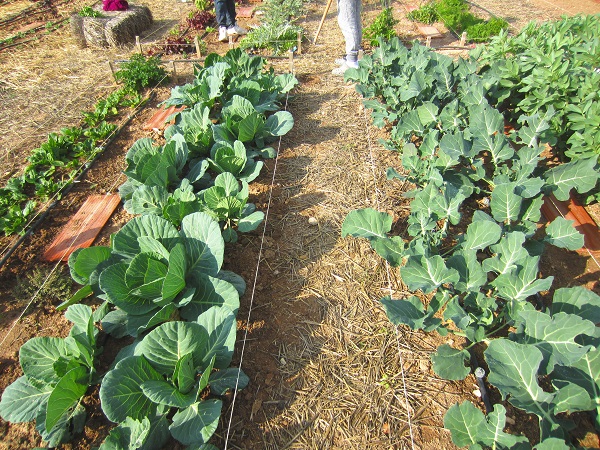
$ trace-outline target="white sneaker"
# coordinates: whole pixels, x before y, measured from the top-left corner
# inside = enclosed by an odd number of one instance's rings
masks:
[[[347,63],[345,58],[338,58],[334,61],[336,65],[341,66]]]
[[[343,76],[347,70],[351,68],[358,69],[359,67],[358,63],[350,63],[344,60],[343,64],[338,67],[333,69],[331,73],[334,75],[339,76]]]
[[[227,35],[231,36],[234,35],[245,35],[247,34],[247,30],[241,27],[236,23],[235,25],[231,27],[226,30]]]
[[[224,42],[228,41],[228,31],[226,27],[219,27],[219,34],[218,39],[220,42]]]

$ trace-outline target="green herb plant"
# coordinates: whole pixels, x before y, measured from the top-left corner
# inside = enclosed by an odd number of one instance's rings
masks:
[[[162,67],[160,59],[155,56],[151,56],[147,57],[140,53],[136,53],[130,57],[130,61],[122,63],[119,70],[115,72],[115,79],[123,84],[126,89],[130,89],[138,92],[145,88],[164,83],[168,80],[166,70]]]
[[[373,46],[377,45],[378,39],[380,37],[386,40],[392,39],[396,34],[394,28],[398,21],[393,16],[392,8],[384,8],[382,11],[364,31],[364,37],[369,40],[370,44]]]

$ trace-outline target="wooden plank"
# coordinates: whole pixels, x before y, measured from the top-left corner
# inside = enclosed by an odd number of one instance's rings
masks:
[[[81,207],[64,227],[43,255],[43,259],[47,261],[67,261],[70,255],[78,248],[85,248],[91,246],[93,242],[112,214],[120,203],[120,198],[118,194],[110,195],[93,195],[87,198]]]
[[[171,106],[167,109],[162,108],[156,111],[156,112],[148,121],[143,128],[145,130],[150,130],[159,131],[165,129],[167,126],[166,119],[173,114],[182,110],[185,108],[185,105],[179,107],[175,106]],[[170,124],[174,121],[172,121],[168,124]]]
[[[421,33],[424,37],[439,38],[443,37],[443,36],[436,27],[428,25],[417,25],[420,35]]]

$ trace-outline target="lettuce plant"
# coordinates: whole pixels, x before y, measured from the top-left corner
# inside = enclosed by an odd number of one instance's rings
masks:
[[[95,359],[100,350],[96,345],[97,330],[93,324],[100,320],[105,311],[102,307],[94,314],[89,306],[81,305],[73,305],[65,312],[65,317],[74,324],[67,338],[43,337],[36,337],[29,340],[20,348],[19,355],[20,364],[24,374],[5,389],[0,402],[0,414],[4,420],[14,423],[36,421],[36,428],[43,440],[53,447],[70,440],[74,434],[79,433],[83,430],[86,413],[81,401],[89,386],[96,382]]]
[[[218,223],[205,213],[198,212],[183,217],[180,231],[166,219],[150,214],[134,218],[112,237],[111,247],[94,247],[78,250],[69,258],[69,266],[73,279],[84,286],[73,298],[65,303],[62,307],[93,293],[116,307],[104,317],[102,324],[105,331],[117,337],[128,334],[134,336],[180,315],[185,319],[192,320],[212,305],[225,305],[235,312],[239,306],[239,290],[243,292],[244,284],[240,277],[222,270],[224,244]]]
[[[131,427],[137,420],[137,427],[144,429],[146,434],[139,440],[143,441],[151,434],[153,428],[162,430],[162,443],[168,438],[168,432],[183,445],[205,445],[216,429],[220,418],[222,402],[218,397],[235,388],[244,388],[248,382],[247,376],[239,369],[228,368],[231,362],[236,335],[236,322],[234,313],[226,307],[214,306],[205,311],[193,322],[169,322],[161,325],[149,333],[138,343],[129,347],[113,369],[106,374],[100,389],[102,408],[108,419],[121,424],[121,430],[126,426]],[[109,437],[123,439],[121,431],[117,436]]]

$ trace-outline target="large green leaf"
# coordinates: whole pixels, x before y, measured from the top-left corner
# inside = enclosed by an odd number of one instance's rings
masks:
[[[577,336],[584,335],[593,336],[595,329],[595,324],[576,315],[562,312],[557,313],[552,316],[539,311],[523,311],[518,314],[525,320],[524,329],[520,342],[535,345],[542,353],[544,357],[540,370],[542,374],[550,374],[556,365],[570,366],[579,360],[589,350],[589,346],[582,346],[574,341]]]
[[[109,258],[111,254],[110,248],[101,246],[93,246],[93,247],[78,249],[73,252],[69,258],[69,262],[68,263],[71,275],[75,282],[84,285],[89,284],[89,277],[99,264]]]
[[[209,378],[209,382],[211,393],[218,395],[225,395],[228,390],[243,389],[249,384],[249,377],[244,372],[237,368],[228,368],[226,369],[211,373]]]
[[[200,360],[194,359],[196,366],[203,370],[207,367],[213,357],[216,356],[214,368],[224,369],[230,365],[233,354],[236,336],[236,317],[231,310],[225,307],[214,306],[209,309],[198,317],[197,322],[209,335],[202,348],[203,352]]]
[[[517,300],[521,301],[532,295],[534,295],[541,291],[548,290],[551,286],[553,280],[552,276],[542,279],[538,277],[538,269],[539,257],[530,257],[523,260],[518,268],[512,272],[499,275],[491,284],[497,288],[499,296],[507,300]]]
[[[136,450],[140,449],[146,440],[150,432],[150,421],[146,416],[140,421],[127,417],[125,421],[113,428],[98,450]]]
[[[106,299],[126,312],[132,314],[145,314],[156,308],[151,298],[145,298],[134,293],[126,283],[126,275],[128,267],[127,263],[118,263],[112,265],[103,271],[100,276],[100,289],[106,293]]]
[[[494,410],[486,416],[476,407],[469,401],[462,402],[464,403],[452,405],[444,417],[444,427],[450,431],[452,435],[452,440],[458,447],[475,446],[470,448],[482,448],[474,445],[482,445],[493,448],[516,448],[515,445],[521,443],[527,444],[528,440],[523,436],[516,436],[503,432],[506,421],[506,410],[503,405],[499,404],[494,405]]]
[[[145,215],[135,218],[126,223],[113,237],[113,251],[122,255],[132,257],[140,253],[140,246],[137,239],[141,236],[149,236],[159,241],[169,251],[180,241],[179,234],[176,228],[166,219],[153,215]]]
[[[142,354],[152,365],[155,369],[164,374],[172,375],[180,358],[189,353],[193,354],[194,365],[198,368],[206,355],[206,351],[209,334],[201,325],[192,322],[190,323],[177,321],[164,323],[147,334],[136,349],[136,354]]]
[[[168,269],[165,264],[155,259],[146,253],[140,253],[134,257],[127,268],[125,279],[126,285],[131,288],[138,287],[164,278]]]
[[[163,380],[149,380],[142,383],[142,390],[149,399],[155,403],[172,407],[185,408],[196,402],[197,392],[193,391],[187,394],[184,394],[171,384]]]
[[[286,111],[279,111],[268,117],[265,123],[265,132],[273,136],[282,136],[288,133],[292,128],[294,124],[294,120],[292,114]]]
[[[463,380],[470,372],[470,368],[464,364],[469,361],[470,356],[468,350],[460,350],[452,348],[447,344],[443,344],[437,348],[436,352],[431,355],[431,359],[433,364],[433,369],[436,374],[441,377],[448,380]]]
[[[249,232],[255,230],[264,219],[265,214],[261,211],[256,211],[251,214],[240,219],[237,225],[237,230],[244,233]]]
[[[388,214],[369,208],[351,211],[346,217],[342,225],[342,238],[348,235],[370,239],[375,238],[387,238],[387,233],[391,230],[392,222],[392,217]]]
[[[103,412],[110,421],[119,423],[130,417],[137,420],[141,420],[145,417],[151,417],[156,411],[156,405],[145,396],[141,387],[144,382],[150,380],[163,380],[162,376],[157,372],[143,356],[130,356],[123,359],[111,370],[104,377],[99,393]]]
[[[376,252],[377,254],[389,262],[392,266],[396,267],[402,265],[403,252],[405,245],[401,236],[393,236],[388,238],[381,238],[375,237],[371,238],[371,243],[372,247]]]
[[[34,337],[21,346],[19,353],[19,360],[24,373],[31,383],[38,385],[52,384],[58,382],[60,377],[56,374],[55,367],[56,362],[62,359],[68,359],[69,357],[67,346],[64,339],[53,337]]]
[[[510,395],[510,401],[513,405],[530,413],[536,414],[541,417],[548,415],[554,395],[544,391],[538,384],[538,371],[543,359],[542,352],[532,345],[521,344],[504,339],[494,339],[489,344],[484,354],[490,370],[487,381],[498,388],[502,395],[503,399]]]
[[[188,353],[179,359],[176,365],[172,379],[176,384],[178,389],[181,393],[186,394],[191,390],[195,382],[195,378],[197,373],[194,363],[192,354]]]
[[[223,263],[224,243],[218,223],[207,214],[202,212],[187,215],[182,221],[181,233],[184,238],[184,243],[187,251],[188,263],[188,276],[196,277],[204,274],[214,276],[218,273]]]
[[[517,268],[517,264],[521,264],[524,259],[530,257],[523,245],[525,242],[526,237],[523,232],[507,232],[502,240],[497,244],[489,247],[496,255],[483,261],[482,265],[485,272],[493,271],[499,274],[504,274],[509,273]]]
[[[52,391],[52,387],[47,385],[42,388],[36,388],[29,383],[26,376],[21,376],[14,382],[5,388],[0,403],[0,416],[6,421],[16,423],[25,422],[29,422],[35,419],[41,409],[45,409],[49,397]]]
[[[265,126],[263,120],[264,120],[260,114],[256,112],[254,112],[249,115],[243,118],[238,124],[238,129],[237,140],[244,142],[249,142],[253,140],[256,136],[261,134]]]
[[[459,274],[459,280],[456,284],[456,288],[460,291],[467,292],[476,290],[487,283],[487,275],[478,260],[477,255],[475,250],[462,250],[454,253],[447,261],[447,265],[448,267],[456,270]]]
[[[552,304],[550,308],[553,315],[559,312],[564,312],[570,314],[575,314],[596,324],[600,323],[600,297],[591,290],[580,287],[574,287],[570,288],[562,288],[558,289],[554,292]]]
[[[596,425],[600,427],[600,349],[594,349],[584,355],[581,359],[570,366],[557,366],[552,374],[552,378],[556,380],[560,380],[578,385],[587,391],[591,401],[596,409]]]
[[[125,202],[125,206],[128,213],[133,214],[149,214],[162,215],[162,210],[168,199],[168,192],[166,188],[162,186],[151,186],[143,185],[134,191],[130,201]]]
[[[577,250],[583,247],[584,243],[584,236],[573,226],[574,220],[568,220],[562,217],[557,217],[554,221],[546,227],[546,236],[545,241],[550,244],[560,248],[565,248],[569,250]]]
[[[467,228],[466,238],[462,246],[466,251],[471,250],[480,250],[485,248],[498,242],[500,238],[502,231],[501,227],[497,223],[488,221],[473,221]]]
[[[45,422],[45,428],[49,431],[58,423],[62,416],[75,406],[80,400],[88,389],[89,375],[85,367],[77,367],[66,373],[59,381],[54,388],[48,399]]]
[[[224,280],[208,276],[202,276],[197,279],[196,286],[196,291],[191,302],[184,306],[181,310],[182,317],[188,320],[197,320],[198,316],[213,306],[224,306],[236,314],[239,307],[239,295],[234,285]]]
[[[380,299],[389,320],[395,325],[403,324],[408,326],[414,330],[422,329],[430,331],[436,328],[441,323],[440,319],[430,317],[430,314],[425,312],[422,302],[415,296],[411,296],[406,299],[400,300],[391,299],[388,295]]]
[[[217,428],[221,412],[222,402],[217,399],[212,399],[193,404],[187,408],[176,413],[173,417],[173,422],[169,428],[174,438],[185,445],[203,444],[207,443]]]
[[[184,244],[179,243],[170,251],[168,263],[168,270],[165,276],[162,286],[162,297],[165,302],[171,301],[185,288],[186,284],[185,278],[187,271],[187,262]]]
[[[521,210],[521,206],[523,198],[515,193],[515,189],[516,185],[513,183],[498,184],[492,192],[490,205],[492,213],[492,215],[496,221],[509,223],[518,219],[519,214]]]
[[[596,170],[597,158],[593,158],[576,160],[561,164],[545,172],[546,176],[546,180],[552,191],[558,200],[565,201],[569,199],[571,189],[575,188],[578,193],[585,193],[591,190],[596,184],[600,176],[600,172]]]
[[[424,293],[428,293],[445,283],[455,283],[459,281],[459,275],[458,271],[452,268],[448,268],[441,256],[436,255],[428,258],[423,256],[410,256],[405,266],[400,269],[402,278],[411,291],[421,289]]]

